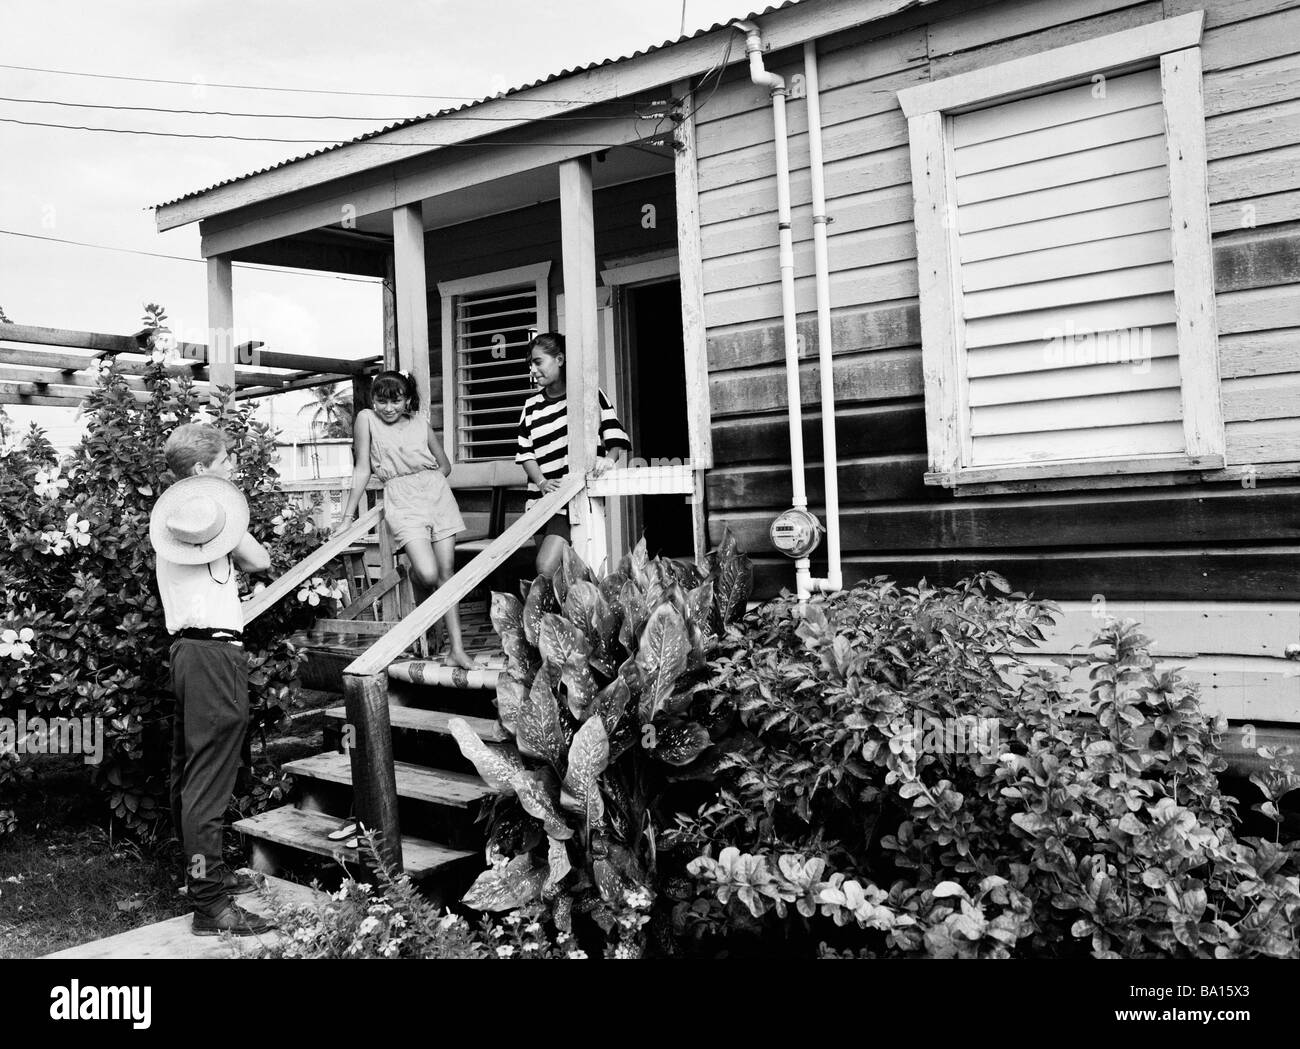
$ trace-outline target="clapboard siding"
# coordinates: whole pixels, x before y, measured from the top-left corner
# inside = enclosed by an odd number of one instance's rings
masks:
[[[1300,463],[1300,194],[1300,3],[1271,0],[1089,0],[1067,5],[1054,0],[953,0],[819,42],[826,131],[839,477],[848,582],[884,573],[906,581],[953,582],[983,567],[1001,570],[1014,584],[1058,599],[1300,601],[1300,487],[1262,480],[1257,490],[1197,481],[1195,472],[1156,477],[1159,487],[966,496],[922,483],[926,454],[909,157],[890,90],[1202,9],[1207,153],[1228,461],[1237,464]],[[1132,88],[1138,77],[1110,77],[1105,100],[1079,96],[1022,106],[1014,128],[976,112],[960,122],[962,234],[971,240],[961,277],[974,330],[972,402],[992,442],[1028,442],[1026,434],[998,433],[1036,420],[1032,440],[1074,442],[1085,432],[1094,451],[1132,439],[1121,426],[1098,427],[1094,409],[1173,390],[1177,347],[1167,323],[1170,263],[1162,118]],[[732,74],[699,116],[701,220],[715,464],[706,486],[711,537],[730,526],[756,556],[759,597],[793,585],[793,567],[770,553],[766,528],[790,495],[770,107],[766,93]],[[805,108],[798,98],[790,100],[793,227],[808,493],[814,508],[823,502]],[[1112,329],[1120,306],[1125,324],[1154,325],[1139,365],[1112,369],[1043,354],[1042,326],[1071,319],[1077,331]],[[1178,413],[1162,402],[1144,424],[1172,449],[1182,447]],[[1031,146],[1068,115],[1081,133],[1035,160]],[[803,68],[794,50],[767,56],[768,67],[788,77]],[[1041,383],[1052,375],[1064,381],[1057,392]],[[1064,429],[1090,420],[1091,431]]]

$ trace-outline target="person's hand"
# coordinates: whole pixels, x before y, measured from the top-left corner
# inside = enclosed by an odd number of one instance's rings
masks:
[[[553,492],[559,489],[560,483],[559,479],[549,478],[544,479],[539,489],[543,495]]]
[[[616,466],[615,462],[611,458],[601,456],[596,458],[592,470],[592,476],[598,478]]]
[[[350,509],[344,506],[339,515],[335,528],[335,532],[340,532],[346,528],[357,516],[357,512],[356,508]]]

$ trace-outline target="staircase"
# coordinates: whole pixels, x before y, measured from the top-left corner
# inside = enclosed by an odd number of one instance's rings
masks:
[[[476,668],[468,670],[446,664],[440,657],[421,658],[426,630],[454,603],[459,603],[505,565],[549,516],[583,490],[585,483],[579,476],[551,493],[491,542],[432,597],[395,622],[328,620],[304,640],[310,646],[335,655],[346,703],[325,710],[324,751],[282,766],[296,780],[293,803],[239,821],[234,826],[251,844],[253,869],[274,875],[292,868],[308,856],[332,858],[355,872],[368,858],[364,850],[349,849],[327,837],[358,815],[366,826],[385,833],[389,862],[395,861],[437,901],[457,901],[484,867],[482,830],[475,826],[481,800],[493,793],[460,753],[447,725],[453,717],[462,717],[483,740],[496,743],[507,738],[496,718],[495,689],[507,662],[488,619],[487,601],[461,604],[462,634]],[[276,582],[244,610],[247,623],[334,556],[346,556],[354,543],[378,522],[378,510],[371,510],[340,536],[331,540]]]

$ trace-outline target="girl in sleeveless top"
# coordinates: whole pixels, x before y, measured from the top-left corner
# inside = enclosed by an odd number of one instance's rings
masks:
[[[339,525],[346,526],[356,512],[372,472],[384,483],[384,518],[398,549],[404,549],[410,562],[415,582],[427,593],[451,578],[455,570],[455,535],[466,529],[453,493],[446,479],[452,467],[436,432],[418,417],[418,391],[412,378],[397,371],[385,371],[376,376],[371,385],[371,408],[358,411],[354,425],[354,468],[351,488]],[[449,660],[469,670],[474,665],[463,647],[458,608],[454,605],[444,616],[450,643]]]

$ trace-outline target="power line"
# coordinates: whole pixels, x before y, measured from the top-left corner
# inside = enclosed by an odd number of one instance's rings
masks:
[[[577,146],[596,150],[613,148],[618,143],[598,142],[575,142],[503,141],[481,140],[439,143],[421,142],[395,142],[387,140],[363,139],[343,142],[336,139],[282,138],[217,134],[179,133],[142,130],[109,128],[30,121],[0,117],[0,122],[20,125],[92,132],[192,139],[240,141],[279,144],[298,144],[323,146],[360,145],[393,146],[427,149],[451,146],[465,147],[494,146],[512,147],[525,146],[553,147],[558,146]]]
[[[230,111],[196,110],[149,106],[130,106],[106,104],[78,103],[55,100],[8,97],[0,96],[0,102],[131,112],[151,112],[184,115],[204,115],[246,118],[312,120],[352,120],[376,123],[426,119],[428,116],[371,116],[324,114],[261,113]],[[530,118],[533,122],[550,121],[574,122],[608,120],[606,116],[571,116],[553,115]],[[468,115],[454,115],[454,119],[494,122],[518,121],[519,117]],[[454,111],[441,114],[442,118],[453,117]]]
[[[0,234],[23,238],[128,254],[206,265],[206,260],[118,247],[21,232],[4,229],[0,229]],[[330,274],[310,270],[292,269],[293,274],[349,281],[375,285],[382,283],[380,278],[369,279]],[[289,269],[282,267],[261,266],[256,264],[235,262],[232,266],[263,272],[289,273]]]
[[[429,99],[446,101],[477,102],[484,100],[476,97],[432,94],[410,94],[352,91],[329,89],[315,89],[221,83],[209,83],[199,80],[183,81],[120,75],[99,74],[86,72],[0,64],[0,69],[8,69],[71,76],[195,87],[292,93],[340,95],[356,97]],[[546,99],[504,98],[503,101],[543,104],[568,104],[582,106],[591,105],[591,99]]]

